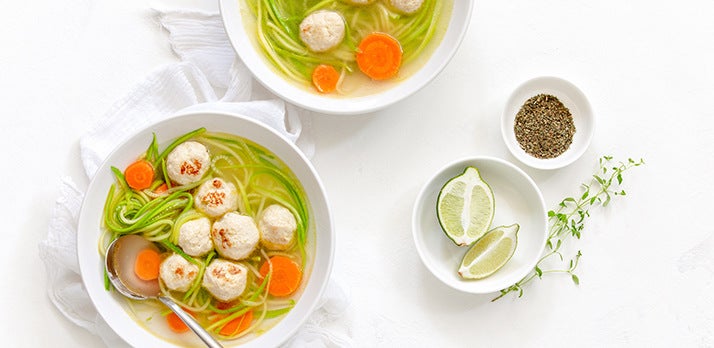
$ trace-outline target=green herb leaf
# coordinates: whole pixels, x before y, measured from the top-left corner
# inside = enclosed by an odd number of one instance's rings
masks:
[[[600,167],[596,173],[602,172],[603,177],[594,173],[590,181],[579,185],[584,191],[579,199],[568,197],[564,198],[558,205],[558,209],[548,211],[549,235],[546,244],[548,251],[537,263],[531,272],[516,283],[501,290],[500,295],[491,301],[495,301],[512,292],[518,292],[518,298],[522,297],[525,285],[534,279],[540,279],[546,274],[569,273],[574,284],[579,285],[579,278],[573,273],[577,267],[582,254],[581,249],[577,251],[576,255],[565,263],[563,254],[560,250],[563,245],[567,244],[568,240],[580,239],[585,226],[586,217],[591,217],[590,209],[599,205],[606,206],[610,203],[613,196],[626,196],[625,190],[618,187],[623,181],[623,173],[631,168],[644,164],[644,160],[636,161],[630,158],[625,163],[621,162],[616,166],[611,166],[612,156],[604,156],[598,159]],[[560,267],[544,269],[545,262],[549,265],[560,262]],[[550,260],[555,256],[557,260]]]
[[[605,180],[603,180],[600,176],[596,175],[593,175],[593,176],[600,185],[605,185]]]

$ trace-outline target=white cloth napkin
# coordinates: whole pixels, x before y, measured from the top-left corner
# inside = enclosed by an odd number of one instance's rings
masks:
[[[312,155],[313,147],[304,118],[300,117],[305,111],[284,103],[252,83],[251,76],[229,45],[219,14],[191,11],[158,11],[157,17],[163,27],[169,31],[169,41],[182,62],[162,67],[142,81],[125,97],[114,104],[89,132],[80,139],[81,157],[87,176],[91,178],[112,149],[137,130],[155,122],[168,118],[177,111],[193,105],[202,104],[251,116],[275,129],[288,139],[295,142],[308,157]],[[76,242],[77,220],[84,192],[69,178],[63,178],[58,199],[53,210],[47,238],[39,244],[39,255],[44,262],[48,276],[49,297],[59,310],[72,322],[100,336],[109,347],[127,346],[125,342],[112,331],[93,306],[81,281],[77,258]],[[354,344],[345,334],[349,328],[323,328],[323,324],[343,315],[349,304],[349,300],[340,286],[332,280],[318,308],[299,331],[286,343],[285,347],[350,347]],[[256,100],[264,97],[273,98],[268,100]]]

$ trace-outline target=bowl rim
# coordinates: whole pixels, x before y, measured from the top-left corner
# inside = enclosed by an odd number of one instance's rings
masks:
[[[558,169],[569,165],[579,159],[588,148],[593,138],[596,122],[592,107],[586,95],[574,84],[569,81],[559,77],[546,75],[532,78],[520,83],[510,94],[503,108],[501,116],[501,133],[503,141],[512,155],[522,163],[532,168],[544,170]],[[524,100],[516,99],[527,91],[538,93],[538,91],[550,94],[558,94],[559,100],[565,104],[571,104],[568,108],[577,110],[578,117],[574,114],[574,121],[586,127],[583,131],[577,129],[570,148],[558,157],[547,159],[537,158],[526,153],[517,142],[513,133],[513,121],[517,112]]]
[[[366,96],[338,98],[320,95],[303,89],[291,83],[274,71],[268,64],[266,60],[254,47],[253,43],[248,39],[240,14],[239,0],[219,0],[219,9],[226,34],[234,51],[247,67],[253,77],[264,87],[276,95],[294,105],[319,113],[335,115],[355,115],[368,113],[380,110],[392,105],[414,94],[429,84],[449,63],[462,43],[470,24],[474,6],[474,0],[454,0],[452,13],[447,30],[441,43],[449,39],[451,45],[446,48],[441,44],[435,50],[421,68],[403,80],[382,92]],[[452,23],[458,19],[462,29],[456,33],[450,35],[453,29]],[[455,11],[456,6],[465,6],[461,11]],[[437,62],[433,60],[437,55],[442,59]],[[430,69],[425,69],[428,65]]]
[[[111,329],[115,332],[126,342],[135,346],[150,345],[156,347],[175,347],[175,343],[159,337],[135,321],[127,313],[117,294],[104,291],[103,283],[97,281],[101,276],[98,271],[103,265],[102,258],[95,249],[99,232],[88,236],[95,228],[98,232],[100,227],[91,225],[102,217],[86,216],[97,209],[88,206],[99,201],[103,205],[106,193],[100,181],[106,181],[107,174],[102,174],[114,161],[116,157],[124,158],[130,154],[122,155],[128,145],[146,133],[150,134],[161,127],[178,127],[188,131],[194,128],[193,124],[235,122],[231,129],[244,128],[264,133],[256,136],[271,139],[271,145],[255,141],[278,155],[300,179],[303,186],[307,186],[305,180],[310,180],[311,189],[305,188],[307,194],[315,193],[308,198],[313,217],[315,232],[314,259],[308,280],[293,310],[268,331],[249,341],[239,344],[240,347],[256,347],[282,344],[295,334],[317,307],[327,287],[334,263],[335,239],[334,223],[326,191],[321,179],[312,164],[297,146],[275,130],[260,122],[242,114],[223,110],[212,110],[190,107],[164,119],[153,123],[133,133],[113,149],[99,167],[90,182],[80,208],[77,229],[77,256],[82,282],[94,307]],[[285,154],[278,154],[276,150],[280,152],[286,151],[291,158],[286,158]],[[291,313],[302,313],[299,317],[290,317]],[[207,127],[211,131],[225,131],[211,128]],[[223,342],[227,346],[232,346],[230,342]],[[166,139],[171,139],[178,135],[172,135]],[[251,139],[250,135],[239,135]],[[295,168],[298,163],[300,168]]]
[[[518,280],[527,275],[533,268],[544,251],[548,233],[547,214],[544,198],[540,189],[533,179],[524,171],[513,163],[503,159],[491,156],[483,155],[479,156],[467,156],[456,159],[444,165],[434,172],[422,186],[417,196],[412,212],[412,236],[419,258],[433,276],[449,287],[462,292],[476,294],[486,294],[496,292],[510,285],[506,284],[502,287],[481,289],[468,287],[469,282],[455,282],[442,276],[440,271],[436,267],[437,260],[430,258],[422,244],[424,230],[420,221],[427,195],[431,194],[434,189],[438,190],[445,181],[437,183],[436,180],[443,174],[452,168],[470,165],[477,162],[491,162],[504,167],[523,178],[528,185],[533,189],[539,203],[538,207],[542,215],[543,230],[542,243],[539,243],[537,252],[533,258],[523,267],[523,271],[509,278]],[[458,265],[454,265],[455,273]],[[464,252],[471,246],[466,246]]]

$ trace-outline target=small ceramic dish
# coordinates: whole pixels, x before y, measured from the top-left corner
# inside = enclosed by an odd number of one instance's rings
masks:
[[[515,89],[507,101],[501,121],[501,129],[504,142],[512,154],[521,162],[531,167],[539,169],[557,169],[568,165],[576,160],[585,152],[591,141],[594,132],[595,122],[591,107],[583,92],[570,82],[556,77],[538,77],[525,82]],[[535,157],[527,153],[518,143],[514,130],[515,119],[517,114],[525,102],[530,98],[539,94],[546,94],[555,96],[569,109],[576,129],[571,143],[568,149],[557,157],[545,159]]]
[[[452,162],[440,170],[427,182],[418,195],[413,211],[412,222],[412,232],[417,251],[426,267],[441,281],[452,288],[469,293],[489,293],[496,292],[517,282],[531,271],[542,254],[547,236],[547,215],[542,195],[535,183],[526,173],[511,163],[497,158],[487,157],[471,157]],[[492,188],[495,199],[495,214],[491,227],[518,223],[520,227],[515,253],[503,267],[489,277],[478,280],[467,280],[460,277],[457,272],[463,257],[470,247],[459,247],[448,238],[439,225],[436,210],[437,198],[442,187],[451,178],[461,174],[467,166],[473,166],[478,169],[483,179]]]

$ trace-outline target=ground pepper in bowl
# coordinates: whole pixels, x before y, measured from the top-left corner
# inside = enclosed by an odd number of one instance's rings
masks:
[[[516,139],[523,150],[531,156],[544,159],[557,157],[566,151],[570,146],[576,130],[570,110],[555,96],[547,94],[539,94],[530,98],[522,105],[515,118],[514,129]]]

